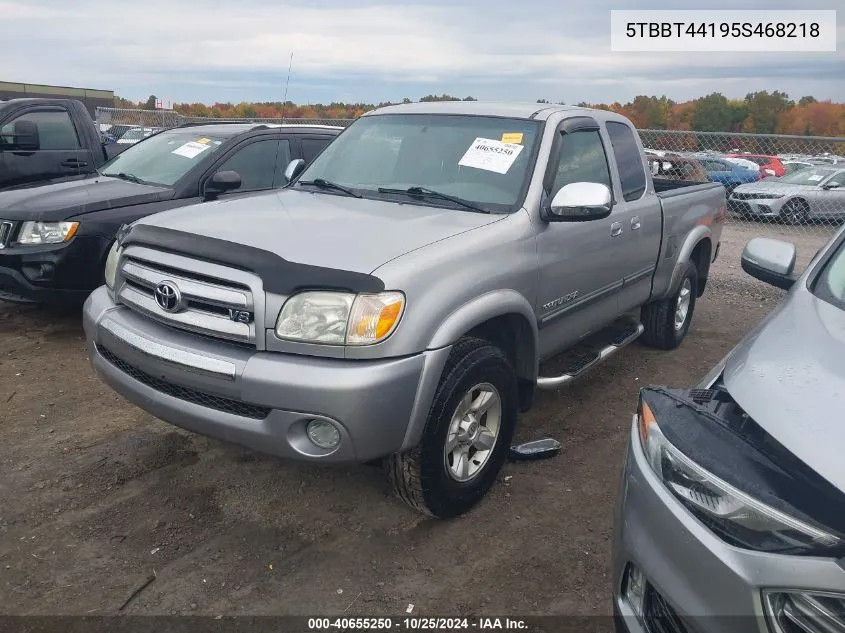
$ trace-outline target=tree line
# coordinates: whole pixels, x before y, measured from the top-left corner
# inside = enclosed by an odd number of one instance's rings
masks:
[[[677,102],[665,96],[638,96],[628,103],[593,103],[581,102],[576,105],[609,110],[625,115],[640,129],[675,130],[692,130],[706,132],[740,132],[758,134],[779,134],[845,137],[845,104],[818,100],[808,95],[793,101],[784,91],[752,91],[742,99],[730,99],[718,92],[685,102]],[[201,103],[177,103],[172,106],[175,111],[186,116],[222,118],[262,118],[353,119],[374,108],[393,104],[392,102],[362,103],[297,104],[288,102],[268,102],[216,103],[209,105]],[[117,97],[115,106],[154,110],[157,98],[152,94],[146,101],[136,103]],[[446,94],[432,94],[421,97],[420,102],[443,101],[476,101],[472,96],[461,98]],[[536,103],[552,103],[545,99],[538,99]],[[412,103],[410,97],[398,103]]]

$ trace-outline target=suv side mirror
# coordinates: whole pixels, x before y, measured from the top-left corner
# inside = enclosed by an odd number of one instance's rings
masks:
[[[749,241],[743,251],[741,259],[742,269],[748,274],[757,279],[784,290],[789,290],[797,280],[794,270],[796,259],[796,249],[793,244],[779,240],[759,237]]]
[[[205,188],[205,195],[206,199],[213,199],[226,192],[240,188],[242,181],[241,177],[236,171],[221,171],[215,173],[208,182]]]
[[[288,164],[284,172],[284,176],[287,183],[291,182],[302,172],[306,165],[305,160],[301,159],[293,159]]]
[[[12,143],[13,149],[20,151],[36,151],[40,149],[40,139],[38,127],[33,121],[21,120],[14,123],[13,130]]]
[[[610,214],[612,207],[612,195],[610,189],[604,184],[589,182],[578,182],[568,184],[561,188],[552,200],[549,214],[544,218],[548,221],[587,221],[605,218]]]

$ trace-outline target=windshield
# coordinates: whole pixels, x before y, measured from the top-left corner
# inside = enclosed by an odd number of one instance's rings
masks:
[[[821,167],[807,167],[784,176],[779,179],[779,182],[784,183],[802,185],[818,185],[837,170]]]
[[[816,296],[834,305],[845,311],[845,240],[840,240],[837,248],[834,254],[822,271],[821,275],[813,286],[813,291]]]
[[[106,176],[117,176],[123,174],[147,183],[171,186],[196,165],[217,151],[226,138],[222,136],[202,135],[193,130],[174,130],[159,133],[126,149],[104,165],[99,172]]]
[[[124,133],[121,138],[125,140],[139,140],[144,138],[145,131],[141,129],[131,129]]]
[[[541,122],[531,120],[462,115],[420,114],[398,115],[386,114],[366,116],[359,119],[325,149],[302,174],[295,186],[311,189],[309,183],[321,179],[344,187],[364,197],[395,200],[395,193],[379,193],[378,188],[404,190],[414,186],[429,189],[473,203],[487,211],[507,212],[520,203],[525,191],[535,148],[540,138]],[[450,201],[420,196],[414,203],[463,208]],[[322,189],[326,194],[334,191]]]

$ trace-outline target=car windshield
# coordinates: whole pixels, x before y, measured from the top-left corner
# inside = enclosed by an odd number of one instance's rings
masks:
[[[217,151],[227,137],[196,133],[196,130],[172,130],[153,135],[141,142],[131,146],[108,162],[100,170],[100,174],[155,184],[172,186],[193,167]]]
[[[127,140],[139,140],[143,138],[145,133],[143,129],[131,129],[124,133],[121,138]]]
[[[480,116],[429,114],[385,114],[361,117],[331,143],[303,173],[295,186],[311,189],[309,183],[326,181],[368,198],[396,199],[397,191],[379,193],[379,189],[404,190],[414,187],[430,190],[469,202],[488,212],[508,212],[520,203],[525,191],[542,124],[538,121]],[[415,203],[467,209],[451,201],[431,196],[414,196]],[[337,189],[322,187],[321,192],[339,194]]]
[[[834,255],[828,262],[813,287],[814,294],[820,298],[834,305],[845,311],[845,240],[840,240],[839,244]]]
[[[818,185],[837,170],[823,167],[807,167],[781,177],[778,182],[782,183],[802,185]]]

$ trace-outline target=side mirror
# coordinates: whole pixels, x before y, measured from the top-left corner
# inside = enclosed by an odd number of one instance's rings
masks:
[[[827,190],[836,189],[841,187],[840,183],[834,182],[823,185],[822,189]]]
[[[612,207],[612,195],[610,189],[604,184],[588,182],[569,183],[560,189],[551,202],[550,213],[545,219],[549,221],[587,221],[605,218],[610,214]]]
[[[14,122],[12,144],[14,149],[21,151],[36,151],[40,149],[40,139],[38,127],[34,122],[25,120]]]
[[[287,183],[290,183],[302,172],[306,165],[305,160],[301,159],[293,159],[288,164],[284,172],[284,176]]]
[[[226,192],[240,188],[242,181],[241,177],[236,171],[221,171],[215,173],[208,182],[205,188],[205,197],[208,199],[213,199]]]
[[[784,290],[789,290],[794,284],[798,277],[793,273],[796,260],[796,249],[793,244],[779,240],[759,237],[749,241],[743,251],[741,259],[742,269],[748,274],[757,279]]]

